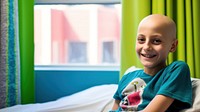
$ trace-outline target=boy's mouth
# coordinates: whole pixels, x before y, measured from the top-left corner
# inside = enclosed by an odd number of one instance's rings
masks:
[[[148,58],[153,58],[157,55],[149,54],[141,54],[143,57]]]

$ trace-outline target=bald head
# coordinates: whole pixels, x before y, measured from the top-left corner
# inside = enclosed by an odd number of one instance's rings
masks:
[[[144,18],[140,23],[138,29],[141,27],[145,26],[149,26],[149,27],[153,26],[153,27],[163,31],[163,33],[166,33],[170,38],[175,39],[176,37],[176,25],[174,21],[170,18],[164,15],[158,14],[154,14],[150,15]]]

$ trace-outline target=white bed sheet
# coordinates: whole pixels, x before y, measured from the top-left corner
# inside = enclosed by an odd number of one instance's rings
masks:
[[[17,105],[10,107],[1,109],[0,112],[107,112],[110,110],[113,100],[113,98],[112,98],[117,88],[117,85],[115,84],[111,84],[109,85],[105,85],[95,86],[80,92],[74,94],[69,96],[63,97],[55,101],[48,102],[44,103],[31,104],[21,105]]]
[[[48,102],[44,103],[31,104],[21,105],[17,105],[15,106],[2,109],[0,109],[0,112],[108,112],[112,107],[114,100],[113,98],[112,98],[117,88],[117,86],[116,84],[113,84],[109,85],[105,85],[95,86],[85,90],[69,96],[63,97],[55,101]],[[191,108],[180,111],[182,112],[200,112],[200,80],[198,79],[192,79],[193,93],[193,104]]]

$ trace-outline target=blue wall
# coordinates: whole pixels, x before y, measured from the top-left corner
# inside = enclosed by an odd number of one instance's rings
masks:
[[[119,71],[74,71],[66,70],[68,71],[58,70],[35,70],[35,101],[36,103],[40,103],[50,101],[52,101],[64,96],[70,95],[74,93],[78,92],[93,86],[105,84],[118,84],[119,78]]]

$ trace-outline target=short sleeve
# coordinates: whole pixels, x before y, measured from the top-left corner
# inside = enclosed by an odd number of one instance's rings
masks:
[[[121,91],[123,83],[126,81],[128,74],[126,76],[125,74],[119,82],[118,87],[113,97],[115,100],[121,100],[122,99],[121,95]]]
[[[181,61],[178,61],[174,63],[165,71],[166,73],[164,77],[163,75],[163,80],[162,85],[159,90],[157,94],[161,94],[172,98],[175,99],[174,104],[178,108],[182,109],[191,107],[192,103],[192,87],[191,83],[190,72],[189,68],[187,64]]]

